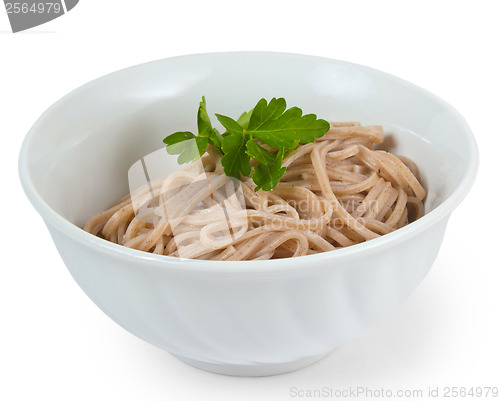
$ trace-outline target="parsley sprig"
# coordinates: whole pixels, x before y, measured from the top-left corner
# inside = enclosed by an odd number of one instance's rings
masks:
[[[199,159],[210,143],[222,156],[221,163],[226,175],[239,179],[243,176],[251,176],[256,186],[255,191],[261,189],[268,191],[276,187],[287,168],[282,166],[283,158],[301,144],[314,142],[316,138],[323,136],[330,129],[330,124],[313,114],[302,115],[302,110],[297,107],[286,108],[286,102],[284,98],[273,98],[269,102],[265,99],[261,99],[253,109],[240,115],[237,120],[221,114],[215,114],[216,118],[226,130],[222,135],[213,127],[207,112],[205,96],[199,106],[197,117],[198,136],[186,131],[176,132],[166,137],[163,141],[169,154],[178,155],[178,163],[183,164]],[[251,158],[255,161],[252,173]]]

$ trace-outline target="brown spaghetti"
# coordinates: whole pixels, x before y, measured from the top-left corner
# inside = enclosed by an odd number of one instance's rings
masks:
[[[250,179],[234,180],[224,175],[218,153],[209,150],[201,158],[203,172],[189,167],[138,189],[107,210],[90,218],[85,225],[85,230],[112,242],[143,251],[178,257],[220,260],[257,260],[301,256],[353,245],[387,234],[421,217],[424,212],[423,200],[427,194],[420,182],[417,166],[409,160],[375,148],[385,137],[381,126],[362,126],[358,123],[333,123],[329,132],[312,143],[302,145],[285,158],[283,164],[287,170],[280,183],[271,191],[254,191],[255,185]]]

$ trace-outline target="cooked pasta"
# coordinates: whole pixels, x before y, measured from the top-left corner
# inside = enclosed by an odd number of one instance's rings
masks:
[[[426,192],[420,182],[417,166],[409,160],[374,147],[383,142],[384,134],[382,126],[366,126],[349,122],[331,124],[331,129],[315,142],[302,145],[285,157],[283,164],[287,169],[279,184],[271,191],[254,191],[256,185],[248,178],[236,180],[226,176],[220,163],[220,155],[209,148],[200,160],[203,170],[197,170],[192,166],[141,187],[108,209],[90,218],[83,228],[88,232],[120,245],[152,253],[185,258],[223,260],[260,260],[300,256],[328,251],[357,244],[391,232],[423,216]]]

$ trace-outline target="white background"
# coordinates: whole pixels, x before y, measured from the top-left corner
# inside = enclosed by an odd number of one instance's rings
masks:
[[[500,79],[498,1],[259,1],[82,0],[69,14],[23,33],[12,34],[2,5],[0,9],[0,102],[1,197],[0,358],[0,400],[7,400],[283,400],[298,399],[296,391],[321,388],[346,389],[359,386],[385,390],[422,389],[425,397],[429,388],[452,386],[500,386],[500,292],[498,216]],[[238,378],[215,375],[191,368],[164,352],[130,335],[104,315],[77,286],[62,263],[43,223],[22,192],[17,173],[17,157],[23,137],[41,113],[67,92],[106,73],[140,63],[181,54],[233,50],[267,50],[318,55],[364,64],[403,78],[427,89],[448,101],[463,114],[477,137],[481,160],[479,175],[471,193],[451,217],[444,243],[432,270],[409,300],[384,321],[314,365],[293,373],[267,378]]]

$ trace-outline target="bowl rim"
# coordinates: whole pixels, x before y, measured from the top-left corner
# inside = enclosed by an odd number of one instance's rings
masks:
[[[451,213],[461,202],[470,190],[476,177],[479,163],[478,147],[472,132],[464,117],[451,105],[433,93],[404,79],[371,67],[346,61],[319,56],[284,52],[256,51],[236,51],[232,52],[211,52],[182,55],[155,60],[118,70],[92,80],[73,90],[58,100],[42,113],[25,136],[18,159],[18,169],[22,186],[29,200],[48,226],[50,225],[65,235],[87,247],[114,257],[135,261],[138,267],[145,267],[144,263],[153,268],[181,270],[187,272],[220,273],[270,273],[306,269],[322,265],[327,261],[332,264],[343,262],[347,259],[367,256],[382,251],[414,236],[448,218]],[[292,258],[251,261],[223,261],[190,259],[154,254],[122,246],[92,235],[55,212],[43,199],[34,186],[29,171],[28,155],[32,138],[36,136],[38,126],[42,124],[45,118],[72,96],[78,95],[94,84],[104,82],[118,73],[122,73],[128,70],[141,68],[148,64],[159,63],[182,58],[237,56],[248,55],[304,58],[338,64],[362,70],[394,80],[428,97],[454,115],[462,128],[469,150],[469,160],[464,178],[448,197],[440,204],[416,221],[406,226],[374,239],[348,247],[311,255],[307,255],[293,258],[293,263],[288,263]]]

